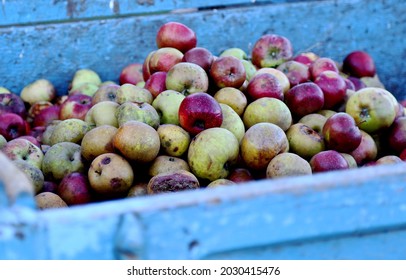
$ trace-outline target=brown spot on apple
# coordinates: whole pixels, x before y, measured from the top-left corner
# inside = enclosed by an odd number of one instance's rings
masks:
[[[106,165],[110,163],[111,162],[111,158],[109,157],[104,158],[101,162],[103,165]]]
[[[122,179],[120,178],[115,177],[117,178],[113,178],[110,180],[110,184],[113,189],[117,189],[121,187],[122,183]]]

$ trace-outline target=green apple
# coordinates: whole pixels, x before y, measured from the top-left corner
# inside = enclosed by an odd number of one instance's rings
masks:
[[[99,88],[99,85],[98,85],[91,83],[86,83],[78,85],[76,88],[69,89],[69,95],[80,94],[89,95],[87,96],[91,96],[92,98]]]
[[[352,116],[360,129],[368,133],[376,133],[391,126],[395,119],[396,115],[396,108],[393,100],[385,89],[373,87],[366,87],[355,92],[347,101],[345,111]]]
[[[287,140],[288,138],[290,148],[290,152],[294,153],[308,160],[313,156],[321,151],[325,150],[325,143],[323,137],[318,133],[307,125],[300,123],[296,123],[291,126],[286,132]]]
[[[249,128],[247,130],[241,142],[241,156],[247,167],[256,170],[265,170],[272,159],[277,155],[281,153],[288,152],[289,148],[289,143],[284,131],[278,126],[272,123],[263,122],[255,124]]]
[[[2,149],[7,142],[7,141],[4,137],[4,136],[0,134],[0,149]]]
[[[223,116],[223,120],[221,125],[220,127],[228,130],[234,134],[240,143],[245,133],[245,127],[243,122],[239,115],[228,105],[226,104],[219,103],[222,111]]]
[[[194,174],[199,178],[211,181],[222,178],[226,178],[229,173],[229,167],[237,162],[239,154],[239,143],[235,135],[228,130],[220,127],[206,129],[197,134],[190,143],[187,157],[190,168],[193,174]]]
[[[0,93],[11,93],[10,90],[4,87],[0,86]]]
[[[108,125],[118,127],[119,124],[116,115],[117,108],[120,106],[117,102],[111,101],[101,101],[92,106],[87,113],[84,120],[87,123],[91,126],[97,126]]]
[[[356,161],[353,156],[347,153],[340,153],[345,159],[347,161],[349,168],[357,168],[358,166]]]
[[[50,139],[52,135],[54,130],[59,123],[63,121],[59,120],[53,120],[46,126],[45,130],[42,135],[41,140],[42,140],[42,144],[47,145],[51,145],[51,141]]]
[[[113,142],[112,141],[118,129],[116,127],[109,125],[101,125],[92,129],[85,134],[82,139],[81,144],[81,154],[86,160],[91,161],[96,157],[101,154],[105,153],[114,152]]]
[[[321,133],[324,125],[327,119],[326,117],[318,113],[311,113],[304,116],[296,122],[304,124],[314,130],[318,133]]]
[[[24,160],[17,160],[13,163],[25,174],[26,174],[28,178],[32,181],[34,188],[34,192],[35,194],[40,192],[43,186],[44,182],[44,176],[40,168],[33,165]]]
[[[246,80],[248,81],[252,80],[251,79],[255,74],[257,70],[256,66],[249,60],[242,59],[241,61],[245,69],[246,73]]]
[[[93,71],[95,70],[83,68],[76,71],[73,76],[70,87],[72,91],[73,90],[79,88],[81,85],[86,84],[93,84],[99,86],[102,82],[100,77],[97,72]]]
[[[220,103],[226,104],[230,106],[239,116],[242,116],[246,107],[248,103],[247,98],[243,92],[239,89],[231,87],[225,87],[220,89],[214,94],[214,98]]]
[[[160,138],[161,150],[169,156],[180,157],[185,154],[188,149],[191,139],[190,134],[186,130],[181,127],[177,125],[171,124],[163,124],[158,127],[157,131]]]
[[[219,57],[228,56],[232,56],[242,60],[247,60],[248,56],[246,52],[243,49],[234,47],[235,48],[228,48],[221,52],[219,56]]]
[[[122,85],[117,90],[116,95],[116,99],[117,103],[121,104],[128,101],[133,102],[139,103],[143,103],[143,102],[151,104],[153,100],[153,97],[150,91],[142,87],[127,83]]]
[[[158,113],[152,105],[148,103],[136,103],[127,101],[120,105],[116,110],[116,117],[118,121],[119,127],[129,121],[139,121],[149,125],[154,128],[157,129],[160,123],[160,118]]]
[[[194,63],[186,62],[181,62],[176,64],[167,72],[166,81],[166,89],[173,90],[177,91],[185,95],[187,95],[198,92],[207,92],[209,85],[209,81],[208,76],[205,70],[200,66]]]
[[[190,171],[190,169],[188,163],[184,159],[177,157],[170,156],[164,155],[160,155],[155,158],[151,163],[148,170],[148,174],[152,177],[161,173],[181,170]]]
[[[45,79],[39,79],[25,86],[22,90],[20,94],[21,99],[25,102],[31,105],[39,101],[51,101],[55,98],[56,94],[56,91],[54,86],[49,80]]]
[[[44,155],[40,147],[37,146],[28,140],[23,138],[16,138],[7,142],[1,150],[10,160],[14,161],[19,160],[24,161],[38,168],[41,168]]]
[[[64,142],[80,143],[85,134],[91,129],[91,126],[86,122],[82,120],[78,119],[67,119],[58,123],[55,127],[50,137],[50,144],[51,146],[57,143]]]
[[[45,180],[60,180],[66,175],[73,172],[79,172],[83,173],[85,169],[84,163],[81,154],[81,146],[78,144],[70,142],[60,142],[50,147],[44,156],[42,163],[42,169],[44,176]]]
[[[291,126],[292,122],[292,115],[287,105],[282,101],[276,98],[266,97],[262,97],[250,103],[246,108],[242,118],[245,125],[247,129],[258,123],[263,122],[267,122],[272,123],[280,127],[284,132]]]
[[[160,124],[172,124],[179,125],[179,117],[178,113],[180,105],[183,100],[185,96],[179,92],[172,90],[166,90],[162,92],[153,100],[152,105],[156,110],[160,116]]]
[[[112,101],[117,102],[117,92],[120,87],[119,85],[115,84],[105,84],[107,85],[100,86],[97,91],[96,91],[92,97],[92,105],[94,105],[100,102],[105,101]]]
[[[266,177],[269,178],[285,177],[290,176],[308,175],[312,174],[312,170],[310,165],[308,161],[298,155],[294,153],[286,152],[275,156],[269,163],[266,170]]]

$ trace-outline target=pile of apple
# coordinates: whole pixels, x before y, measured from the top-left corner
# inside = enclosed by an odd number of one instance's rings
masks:
[[[406,117],[403,102],[396,99],[379,80],[373,59],[366,51],[351,51],[341,62],[309,52],[295,54],[288,38],[275,34],[265,34],[255,42],[249,56],[241,48],[229,48],[218,54],[197,45],[196,34],[192,29],[178,22],[168,22],[160,27],[156,35],[157,48],[151,51],[142,63],[131,63],[123,69],[117,82],[104,80],[92,69],[78,69],[71,80],[67,94],[57,94],[53,85],[48,79],[40,79],[26,85],[19,95],[0,87],[0,149],[33,181],[38,208],[61,207],[107,200],[200,188],[233,185],[247,181],[290,176],[309,175],[320,172],[402,162],[406,159]]]

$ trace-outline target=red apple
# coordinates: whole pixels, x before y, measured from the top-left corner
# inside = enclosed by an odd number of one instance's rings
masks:
[[[405,148],[406,150],[406,117],[398,117],[394,122],[389,129],[389,131],[387,137],[390,148],[400,154]]]
[[[247,96],[252,100],[256,100],[263,97],[269,97],[276,98],[283,101],[284,97],[283,89],[277,77],[271,74],[267,73],[260,73],[262,74],[255,75],[249,82],[245,91]]]
[[[152,56],[155,52],[157,50],[153,50],[148,54],[144,60],[142,67],[143,79],[145,81],[147,81],[149,78],[151,74],[149,67],[149,61]]]
[[[337,170],[349,169],[349,167],[348,163],[344,157],[343,155],[342,155],[338,152],[334,150],[326,150],[320,152],[316,154],[311,158],[309,162],[313,173]]]
[[[167,72],[161,71],[151,74],[150,77],[146,81],[144,87],[146,89],[152,94],[153,98],[155,98],[162,92],[166,90],[166,82]]]
[[[32,124],[33,127],[45,127],[53,121],[55,120],[59,120],[60,109],[60,105],[53,105],[48,107],[41,110],[35,117]]]
[[[308,66],[310,66],[318,57],[319,56],[312,52],[302,52],[295,56],[292,60],[295,61],[299,62]]]
[[[27,127],[26,122],[20,115],[13,113],[2,113],[4,114],[0,114],[0,134],[3,135],[6,140],[9,141],[23,135],[26,135],[27,131]]]
[[[31,105],[28,110],[28,118],[32,121],[41,111],[42,110],[53,105],[54,104],[48,101],[38,101]]]
[[[285,101],[290,110],[294,115],[298,117],[302,117],[311,113],[314,113],[322,109],[324,104],[324,95],[320,87],[316,84],[312,82],[306,82],[295,85],[285,94]]]
[[[193,135],[195,135],[204,130],[208,128],[216,127],[220,127],[223,121],[222,109],[218,102],[211,95],[201,92],[197,92],[199,93],[194,93],[187,96],[183,99],[180,105],[178,113],[180,126]]]
[[[293,56],[293,48],[291,43],[289,39],[283,36],[275,34],[265,34],[258,39],[254,45],[251,53],[252,59],[252,63],[259,68],[268,67],[276,67],[286,61],[290,60]]]
[[[43,184],[43,186],[41,190],[41,192],[51,192],[56,194],[57,193],[58,183],[57,183],[54,181],[45,180]]]
[[[323,127],[322,132],[327,148],[335,150],[344,153],[348,153],[352,151],[358,147],[361,142],[362,138],[361,132],[352,116],[346,113],[342,112],[338,112],[327,119]]]
[[[135,85],[140,82],[145,80],[143,78],[143,73],[142,69],[143,65],[142,63],[131,63],[126,66],[122,69],[119,77],[119,81],[120,85],[122,85],[127,83]]]
[[[92,106],[92,102],[93,98],[90,96],[83,94],[76,94],[70,96],[61,104],[59,118],[62,120],[73,118],[84,120],[87,113],[90,109]]]
[[[246,80],[246,73],[245,68],[241,60],[235,57],[231,56],[223,56],[225,57],[220,57],[216,59],[212,62],[211,67],[209,71],[210,76],[212,80],[216,85],[216,86],[220,88],[229,87],[240,88]]]
[[[359,166],[363,165],[368,162],[374,161],[376,159],[378,151],[377,145],[375,141],[371,135],[361,130],[362,137],[360,145],[354,150],[349,154],[353,156],[353,157]]]
[[[75,205],[84,204],[88,203],[92,201],[92,195],[91,191],[90,184],[86,175],[82,173],[78,172],[73,172],[64,176],[57,188],[57,194],[69,205]]]
[[[402,150],[402,151],[399,156],[401,160],[402,159],[404,161],[406,161],[406,149]]]
[[[320,87],[323,92],[324,96],[324,104],[323,109],[330,109],[343,103],[346,97],[346,92],[347,88],[346,84],[344,80],[336,71],[326,70],[321,73],[314,79],[314,83]]]
[[[376,69],[374,61],[372,57],[365,51],[358,50],[350,52],[344,59],[343,62],[343,72],[347,73],[352,76],[360,78],[363,77],[374,77],[376,73]]]
[[[236,168],[232,170],[227,178],[232,181],[236,183],[252,181],[254,179],[249,169],[245,168]]]
[[[184,53],[184,55],[182,59],[183,62],[187,62],[194,63],[200,66],[208,73],[212,63],[214,61],[214,57],[212,53],[207,49],[202,47],[196,47],[191,49]]]
[[[183,56],[182,52],[175,48],[168,47],[164,47],[155,51],[151,56],[149,60],[149,70],[151,74],[155,73],[156,72],[166,72],[176,64],[182,61]]]
[[[327,70],[333,71],[339,73],[339,70],[337,66],[335,61],[330,58],[326,57],[320,57],[314,61],[309,67],[310,75],[313,80],[323,72]]]
[[[356,77],[355,77],[350,76],[346,78],[352,82],[354,86],[354,90],[357,91],[361,89],[366,87],[365,83],[360,79]]]
[[[304,82],[310,81],[310,74],[309,67],[306,65],[302,63],[295,61],[291,60],[283,63],[277,67],[277,69],[283,72],[287,77],[289,81],[291,87]]]
[[[175,48],[183,53],[197,46],[197,38],[195,33],[192,29],[185,25],[179,22],[167,22],[160,27],[156,35],[156,43],[158,48],[169,47]]]
[[[21,116],[21,117],[25,119],[27,115],[27,111],[24,102],[21,98],[21,97],[14,93],[1,93],[0,96],[0,114],[8,112],[9,113],[14,113]]]

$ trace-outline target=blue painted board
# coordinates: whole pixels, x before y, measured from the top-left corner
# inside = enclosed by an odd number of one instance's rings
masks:
[[[19,229],[10,227],[9,235],[0,235],[0,258],[59,259],[406,259],[406,253],[400,244],[406,233],[406,163],[389,166],[380,166],[315,174],[310,176],[263,180],[238,186],[190,191],[136,198],[130,198],[62,209],[48,210],[25,215]],[[42,244],[30,245],[34,240]],[[21,233],[18,238],[15,233],[18,229]],[[11,214],[18,209],[12,209]]]
[[[47,78],[55,85],[60,94],[65,94],[74,72],[80,68],[91,68],[98,72],[104,80],[118,80],[121,69],[126,65],[133,62],[142,62],[149,52],[156,49],[155,38],[159,26],[170,20],[180,21],[194,29],[197,34],[199,46],[206,47],[216,54],[229,47],[239,47],[249,52],[253,44],[265,33],[277,33],[288,37],[292,42],[295,53],[307,50],[311,50],[322,56],[328,56],[341,61],[350,50],[361,49],[369,51],[376,61],[378,73],[389,90],[399,98],[406,98],[403,86],[406,82],[406,71],[403,65],[406,52],[406,46],[401,38],[405,33],[406,11],[406,2],[391,1],[356,1],[316,1],[310,3],[302,2],[243,7],[176,14],[163,14],[65,23],[3,28],[0,29],[0,65],[7,65],[0,68],[0,84],[18,94],[26,84],[39,78]]]

